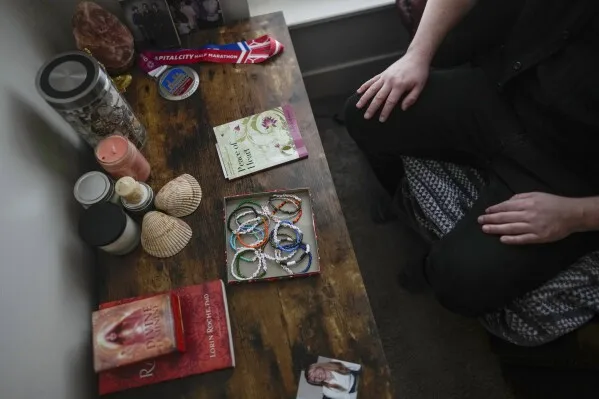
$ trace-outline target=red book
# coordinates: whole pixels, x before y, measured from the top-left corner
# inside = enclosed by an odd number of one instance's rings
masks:
[[[182,353],[173,353],[139,363],[105,371],[99,373],[99,391],[101,395],[184,377],[234,367],[235,362],[226,295],[224,284],[220,279],[200,285],[184,287],[172,291],[180,300],[183,322],[186,351]],[[100,304],[100,309],[105,309],[138,300],[144,297]]]
[[[96,311],[92,315],[94,362],[94,370],[98,372],[123,366],[175,352],[185,350],[185,344],[179,298],[173,294],[163,294]]]

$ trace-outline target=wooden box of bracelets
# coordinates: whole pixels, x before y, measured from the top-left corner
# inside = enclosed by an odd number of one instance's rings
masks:
[[[245,282],[268,281],[320,274],[320,268],[316,233],[310,193],[308,189],[294,189],[225,197],[224,201],[227,278],[229,284]]]

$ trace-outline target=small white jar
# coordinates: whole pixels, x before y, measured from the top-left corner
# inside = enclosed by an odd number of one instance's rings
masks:
[[[152,188],[145,183],[137,181],[131,177],[127,176],[118,180],[115,185],[115,191],[120,197],[122,206],[135,218],[140,218],[148,212],[154,210],[154,194]]]
[[[140,241],[141,232],[138,224],[129,217],[120,206],[107,202],[93,205],[84,212],[79,222],[79,234],[85,242],[106,252],[116,255],[125,255],[131,252],[139,245]]]

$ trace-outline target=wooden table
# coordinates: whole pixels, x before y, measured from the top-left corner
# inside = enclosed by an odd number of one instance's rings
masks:
[[[224,43],[253,38],[268,33],[285,44],[285,53],[262,65],[203,64],[196,67],[201,77],[200,89],[188,99],[178,102],[167,101],[158,96],[156,83],[138,70],[127,93],[130,103],[148,130],[149,139],[144,151],[152,166],[151,186],[156,190],[169,180],[183,173],[194,175],[202,185],[204,197],[198,211],[185,219],[193,229],[193,241],[180,253],[168,259],[158,259],[145,254],[140,248],[128,256],[119,258],[100,254],[99,265],[101,272],[100,301],[107,301],[157,292],[225,277],[222,196],[284,188],[309,187],[312,192],[322,269],[320,276],[276,282],[238,285],[227,288],[237,365],[234,369],[196,376],[114,394],[113,398],[197,399],[201,398],[266,399],[295,398],[299,375],[308,354],[326,356],[363,364],[363,374],[359,387],[360,398],[394,398],[390,374],[363,282],[333,183],[290,38],[282,12],[249,19],[228,27],[197,33],[188,45],[197,46],[207,43]],[[215,148],[214,126],[287,103],[293,104],[310,158],[230,182],[224,179]]]

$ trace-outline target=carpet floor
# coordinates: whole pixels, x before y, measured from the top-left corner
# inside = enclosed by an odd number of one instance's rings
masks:
[[[476,321],[450,313],[442,308],[429,293],[414,295],[403,290],[397,283],[397,272],[409,262],[419,261],[427,251],[425,245],[415,233],[397,222],[381,225],[374,224],[370,219],[369,208],[376,195],[383,192],[368,164],[344,127],[332,118],[342,110],[344,98],[336,97],[312,101],[312,105],[329,165],[361,270],[372,308],[397,390],[397,399],[429,398],[434,399],[527,399],[598,398],[599,390],[589,384],[595,380],[595,373],[557,371],[546,369],[502,367],[489,348],[488,335]]]

